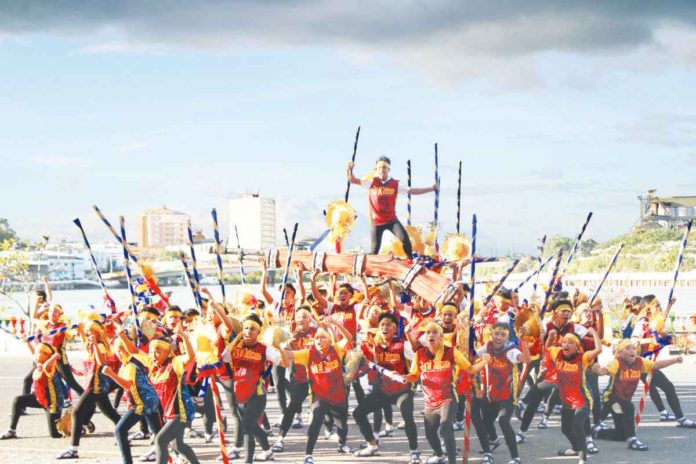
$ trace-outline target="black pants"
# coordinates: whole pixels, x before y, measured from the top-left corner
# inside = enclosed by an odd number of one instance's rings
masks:
[[[134,410],[127,410],[117,424],[114,433],[118,445],[121,453],[123,464],[132,464],[133,460],[130,445],[128,439],[128,432],[133,426],[144,418],[148,423],[154,434],[157,434],[162,427],[162,421],[158,410],[150,415],[142,415],[136,414]]]
[[[362,434],[367,441],[371,442],[375,440],[374,434],[368,420],[368,414],[378,412],[386,405],[396,404],[400,411],[405,424],[405,430],[409,443],[410,450],[417,450],[418,446],[417,435],[417,430],[413,415],[414,403],[413,392],[409,389],[399,394],[393,395],[387,395],[376,385],[372,392],[365,397],[354,410],[353,416]]]
[[[614,424],[614,429],[603,429],[598,431],[597,438],[616,441],[623,441],[636,435],[635,418],[635,408],[631,401],[627,401],[615,398],[606,403],[611,407]]]
[[[378,254],[381,245],[383,233],[388,230],[392,232],[402,243],[404,251],[408,258],[412,258],[412,245],[404,226],[398,221],[383,225],[371,225],[371,254]]]
[[[495,436],[496,434],[494,423],[497,419],[502,432],[511,455],[513,459],[519,457],[515,433],[510,423],[514,407],[511,399],[497,402],[489,402],[486,398],[482,402],[482,413],[483,423],[487,432],[483,437],[479,436],[479,439],[482,441],[490,436]]]
[[[346,444],[348,429],[348,407],[347,402],[337,405],[331,404],[319,398],[315,398],[311,407],[312,415],[312,419],[308,431],[306,450],[306,455],[312,455],[325,415],[330,415],[335,421],[339,438],[339,445]]]
[[[285,437],[291,426],[295,415],[301,413],[303,403],[309,393],[309,388],[308,383],[289,382],[290,402],[285,411],[281,423],[279,433],[281,437]]]
[[[587,369],[586,373],[587,383],[591,393],[593,403],[592,406],[592,421],[593,425],[597,425],[601,420],[602,400],[601,395],[599,389],[599,378],[591,369]]]
[[[20,416],[21,411],[26,408],[35,408],[44,409],[46,413],[49,433],[52,438],[61,438],[61,434],[57,430],[56,425],[56,421],[60,419],[60,413],[51,413],[40,404],[36,398],[35,395],[30,393],[31,394],[22,395],[15,397],[12,408],[12,415],[10,429],[12,430],[16,430]]]
[[[36,367],[36,363],[32,363],[32,366],[30,370],[27,375],[23,378],[23,382],[22,393],[24,395],[30,394],[33,382],[33,373]]]
[[[265,410],[266,404],[266,395],[259,395],[255,392],[242,404],[236,402],[234,409],[235,413],[241,421],[241,433],[243,433],[244,445],[246,456],[246,463],[252,463],[255,449],[255,437],[259,442],[264,451],[270,449],[267,434],[259,425],[259,419]]]
[[[275,386],[280,409],[281,409],[281,414],[285,414],[287,407],[287,397],[288,383],[286,377],[285,379],[286,368],[279,366],[273,366],[272,370],[272,374],[273,382]]]
[[[183,437],[185,429],[189,424],[180,420],[178,416],[172,419],[168,419],[155,438],[156,450],[156,459],[157,464],[167,464],[169,455],[168,445],[171,443],[173,448],[187,459],[190,464],[199,464],[199,461],[191,447],[184,442]]]
[[[554,386],[547,397],[545,405],[544,413],[547,417],[551,415],[555,406],[560,405],[561,403],[560,393],[558,389]]]
[[[520,392],[523,387],[525,382],[529,387],[531,389],[537,380],[540,367],[541,359],[540,357],[530,362],[524,379],[520,388]],[[523,401],[526,403],[527,399],[526,395]]]
[[[78,400],[72,412],[72,419],[71,442],[72,446],[79,446],[81,434],[81,427],[89,422],[97,405],[103,414],[116,425],[120,421],[120,416],[111,403],[106,393],[95,394],[90,391],[86,391]]]
[[[527,405],[522,418],[520,429],[523,433],[527,431],[531,422],[535,415],[538,407],[543,399],[545,392],[550,391],[555,388],[555,384],[543,380],[538,382],[531,388],[529,393],[527,396]]]
[[[456,446],[452,424],[456,414],[457,408],[457,401],[453,395],[451,400],[445,403],[440,408],[434,409],[425,406],[424,422],[426,438],[436,456],[442,456],[443,452],[439,434],[444,439],[447,458],[449,464],[456,464]]]
[[[578,452],[579,458],[585,460],[587,459],[586,426],[589,419],[589,412],[587,408],[572,409],[564,404],[561,415],[561,428],[563,433],[568,439],[574,451]]]
[[[665,407],[659,392],[658,389],[664,392],[669,405],[677,419],[680,419],[684,417],[682,409],[673,384],[672,383],[661,370],[654,371],[651,379],[649,392],[651,399],[659,411],[664,411]],[[644,382],[647,376],[644,373],[641,378]]]
[[[482,409],[484,399],[476,397],[474,393],[471,396],[471,420],[484,453],[490,453],[490,440],[497,438],[497,433],[492,436],[489,435],[483,422]]]
[[[84,391],[83,387],[78,383],[73,374],[71,367],[69,363],[64,363],[61,361],[57,363],[57,368],[64,380],[70,388],[78,394],[76,395],[83,395]]]

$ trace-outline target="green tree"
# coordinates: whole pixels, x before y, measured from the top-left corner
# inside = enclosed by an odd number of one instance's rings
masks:
[[[5,218],[0,218],[0,242],[4,242],[7,240],[16,239],[16,232],[11,228],[7,219]]]

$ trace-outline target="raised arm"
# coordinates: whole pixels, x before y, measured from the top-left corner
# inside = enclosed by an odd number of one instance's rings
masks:
[[[349,180],[351,184],[360,185],[362,184],[362,180],[353,175],[354,162],[349,162],[347,166],[346,172],[348,179]]]
[[[328,308],[328,303],[326,299],[321,294],[318,288],[316,281],[317,277],[319,274],[319,270],[315,269],[312,273],[311,280],[311,285],[312,293],[315,299],[320,306],[324,309]]]
[[[519,343],[521,351],[521,354],[518,355],[517,360],[518,362],[527,364],[531,362],[531,356],[530,354],[528,345],[524,340],[520,339],[520,343]]]
[[[598,334],[596,330],[591,328],[587,331],[593,336],[594,344],[594,349],[587,352],[585,354],[588,360],[592,361],[597,358],[602,351],[602,346],[601,341]]]
[[[267,289],[267,283],[268,265],[265,258],[263,256],[260,261],[262,267],[261,288],[262,293],[267,304],[272,305],[274,301],[273,297],[270,294]]]
[[[303,266],[298,265],[297,270],[297,276],[298,290],[300,297],[300,304],[306,304],[306,289],[303,283],[303,278],[305,270]]]
[[[353,338],[351,334],[343,325],[332,319],[328,319],[328,323],[337,329],[339,333],[344,337],[339,343],[341,343],[341,348],[344,349],[349,346],[353,342]]]
[[[52,303],[52,292],[50,287],[48,277],[43,275],[42,279],[44,286],[46,294],[46,302],[50,303],[51,301]]]

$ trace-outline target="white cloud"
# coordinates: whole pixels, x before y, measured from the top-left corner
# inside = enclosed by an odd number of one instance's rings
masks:
[[[149,147],[149,144],[145,142],[132,142],[134,143],[129,143],[115,148],[114,151],[121,152],[134,152],[141,151]]]

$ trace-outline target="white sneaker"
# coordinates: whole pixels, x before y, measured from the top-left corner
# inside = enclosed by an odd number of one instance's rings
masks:
[[[72,447],[70,447],[58,454],[55,458],[60,460],[65,459],[79,459],[79,455],[77,450],[72,449]]]
[[[254,455],[254,461],[273,461],[274,459],[272,448],[261,452]]]
[[[300,415],[298,414],[297,414],[294,419],[291,427],[294,429],[301,429],[303,426],[303,421]]]
[[[155,462],[156,460],[156,451],[155,449],[151,449],[150,451],[140,456],[139,461],[142,462]]]
[[[213,435],[211,434],[205,433],[204,435],[205,443],[211,443],[212,441]]]
[[[455,431],[459,431],[464,430],[464,421],[455,421],[453,424],[453,430]]]
[[[429,457],[426,461],[426,464],[443,464],[447,462],[447,460],[446,456],[442,455],[443,456],[433,456]]]
[[[368,446],[355,452],[353,456],[360,457],[367,457],[377,455],[379,451],[379,446],[377,445],[372,445],[368,444]]]
[[[519,444],[523,443],[526,437],[526,435],[524,432],[518,431],[516,434],[515,439],[516,437],[516,443]]]
[[[283,452],[284,450],[284,445],[283,440],[279,439],[272,445],[271,450],[274,452]]]
[[[389,424],[387,424],[384,430],[380,431],[378,435],[380,438],[385,437],[390,437],[394,436],[396,432],[396,428]]]

